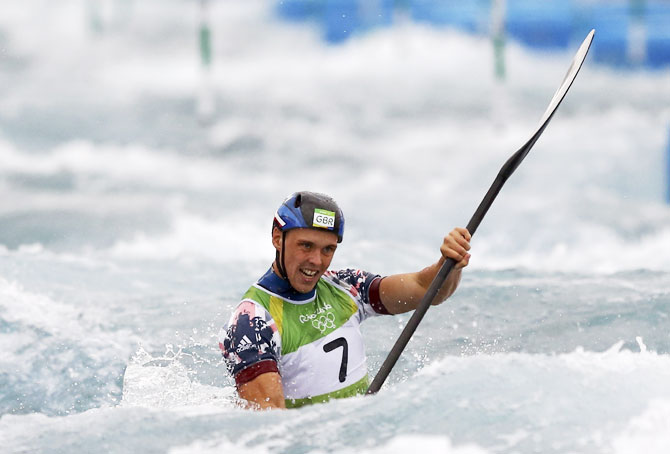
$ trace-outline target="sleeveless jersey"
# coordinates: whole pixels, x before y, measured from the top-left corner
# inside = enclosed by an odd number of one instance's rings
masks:
[[[387,312],[380,302],[370,302],[369,291],[371,284],[381,277],[359,270],[328,271],[320,279],[312,293],[302,294],[297,292],[271,270],[247,291],[228,322],[221,330],[219,344],[230,372],[238,379],[248,370],[275,362],[281,376],[286,406],[291,407],[364,393],[368,385],[367,369],[363,338],[360,329],[360,323],[368,317]]]

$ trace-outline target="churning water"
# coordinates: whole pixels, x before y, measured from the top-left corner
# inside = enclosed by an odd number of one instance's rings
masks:
[[[7,452],[276,452],[625,453],[668,453],[670,447],[670,210],[665,203],[665,156],[670,126],[670,73],[619,72],[587,62],[551,125],[507,184],[473,239],[472,262],[457,293],[446,303],[430,310],[380,394],[282,412],[252,412],[236,407],[233,383],[220,359],[215,335],[246,288],[267,269],[274,255],[270,240],[271,217],[283,197],[296,190],[309,189],[334,195],[347,214],[347,230],[332,267],[357,267],[381,274],[416,270],[436,260],[441,239],[454,225],[465,225],[504,161],[529,138],[572,58],[572,53],[536,54],[509,43],[505,87],[495,84],[491,46],[487,40],[407,23],[351,40],[339,47],[324,46],[314,28],[277,23],[265,1],[212,3],[213,64],[209,75],[200,70],[197,48],[198,4],[175,0],[103,3],[109,8],[95,11],[96,2],[26,0],[3,3],[0,23],[0,450]],[[409,317],[372,319],[363,326],[373,376]],[[198,98],[213,101],[214,115],[198,115]]]

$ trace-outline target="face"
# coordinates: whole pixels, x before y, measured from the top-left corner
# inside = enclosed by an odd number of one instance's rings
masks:
[[[337,235],[329,231],[323,231],[312,229],[292,229],[287,232],[284,244],[284,264],[286,273],[290,283],[297,292],[307,293],[315,287],[319,279],[330,265],[337,246]],[[277,229],[273,229],[273,245],[281,252],[281,242],[282,233]]]

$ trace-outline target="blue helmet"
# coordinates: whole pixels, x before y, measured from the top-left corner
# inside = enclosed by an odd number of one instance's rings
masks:
[[[276,213],[274,218],[273,227],[277,227],[283,232],[297,228],[309,228],[319,230],[329,230],[336,234],[338,243],[342,243],[344,228],[344,217],[342,212],[335,201],[330,197],[324,194],[304,191],[294,193],[290,196],[281,204]]]

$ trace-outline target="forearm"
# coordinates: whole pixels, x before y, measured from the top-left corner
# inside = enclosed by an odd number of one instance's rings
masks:
[[[240,397],[248,402],[248,407],[256,409],[285,408],[285,404],[283,392],[283,388],[280,375],[277,373],[272,372],[260,375],[252,380],[239,386],[238,387],[238,393]]]
[[[457,288],[461,277],[461,269],[454,267],[451,271],[436,295],[431,304],[440,304],[452,295]],[[442,257],[438,262],[424,269],[417,273],[416,277],[418,289],[418,293],[421,293],[421,299],[422,299],[441,268],[445,261]]]
[[[451,296],[456,290],[460,282],[462,273],[462,269],[454,265],[454,266],[441,287],[435,299],[434,298],[435,304],[441,303]],[[423,288],[428,289],[428,288],[443,265],[445,261],[442,257],[438,262],[438,263],[432,266],[429,274],[428,279],[424,280]]]
[[[440,260],[432,265],[414,273],[399,274],[385,277],[380,284],[380,295],[382,302],[387,310],[393,314],[404,313],[416,309],[445,260]],[[437,304],[442,302],[454,293],[460,280],[461,273],[461,269],[454,269],[442,286],[432,303]]]
[[[418,272],[388,276],[381,281],[379,289],[382,303],[389,312],[395,314],[402,313],[416,309],[447,258],[455,260],[455,265],[433,299],[431,304],[439,304],[445,300],[454,293],[460,281],[462,268],[468,265],[470,257],[468,251],[470,247],[469,240],[471,236],[467,230],[462,228],[455,228],[444,239],[440,250],[442,255],[438,261]]]

